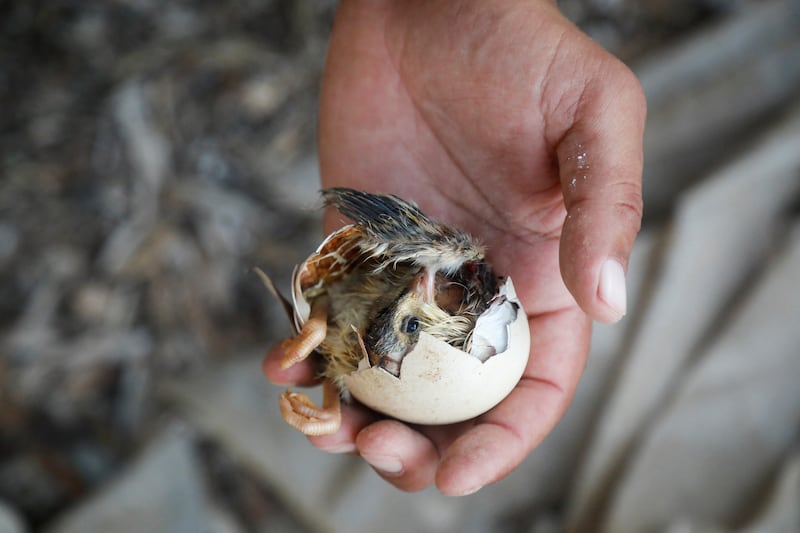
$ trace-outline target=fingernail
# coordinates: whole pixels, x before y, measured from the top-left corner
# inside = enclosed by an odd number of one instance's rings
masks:
[[[598,296],[602,300],[619,315],[617,320],[626,314],[627,309],[626,296],[625,274],[621,264],[615,260],[609,259],[601,266],[600,277],[598,287]]]
[[[484,485],[480,485],[478,486],[464,491],[459,495],[461,496],[465,496],[473,494],[477,492],[482,489]]]
[[[347,454],[356,452],[357,448],[354,443],[342,443],[323,450],[333,454]]]
[[[403,465],[399,458],[394,456],[378,455],[371,455],[362,457],[374,468],[382,473],[389,475],[399,475],[403,473]]]

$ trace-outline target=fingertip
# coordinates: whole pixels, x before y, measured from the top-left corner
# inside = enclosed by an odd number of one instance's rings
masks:
[[[638,228],[632,229],[624,224],[620,224],[620,220],[601,208],[590,210],[583,220],[568,219],[563,226],[559,261],[563,280],[579,307],[593,320],[605,323],[617,323],[627,314],[627,280],[626,268],[629,256]]]
[[[625,315],[627,311],[627,296],[625,270],[618,260],[608,259],[603,262],[600,271],[597,286],[597,298],[607,308],[605,313],[598,316],[598,320],[608,323],[615,323],[622,319]]]
[[[357,436],[356,443],[360,455],[384,479],[401,490],[412,492],[424,489],[432,484],[439,460],[438,451],[429,439],[405,424],[395,420],[382,420],[364,428]]]
[[[312,365],[307,362],[300,363],[287,368],[282,368],[281,363],[283,356],[283,351],[279,343],[269,350],[262,361],[262,372],[269,381],[277,385],[281,385],[285,386],[294,385],[306,386],[315,384],[318,381]]]
[[[607,324],[613,324],[622,320],[627,313],[627,282],[625,268],[622,261],[612,256],[607,258],[601,258],[591,262],[587,261],[574,260],[570,266],[562,266],[562,273],[564,281],[581,309],[592,320]]]
[[[642,212],[640,187],[627,181],[603,183],[601,176],[597,176],[597,183],[586,186],[584,191],[574,192],[567,204],[567,214],[562,230],[559,257],[561,272],[565,284],[583,311],[594,320],[606,323],[617,323],[627,312],[626,268],[632,248],[641,226]]]

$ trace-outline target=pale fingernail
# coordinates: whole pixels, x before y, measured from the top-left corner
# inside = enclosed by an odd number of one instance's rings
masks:
[[[469,489],[466,490],[460,493],[460,496],[465,496],[473,494],[477,492],[482,489],[484,485],[479,485],[479,486]]]
[[[602,300],[618,314],[617,321],[626,314],[627,308],[627,302],[625,278],[624,270],[621,264],[615,260],[607,259],[601,268],[598,286],[598,296]]]
[[[366,455],[362,457],[374,468],[385,474],[392,475],[398,475],[402,473],[404,469],[403,465],[399,458],[394,456],[378,455],[372,455],[366,456]]]
[[[325,448],[324,451],[335,454],[345,454],[352,453],[356,452],[357,448],[354,443],[340,443],[342,444],[335,445],[329,448]]]

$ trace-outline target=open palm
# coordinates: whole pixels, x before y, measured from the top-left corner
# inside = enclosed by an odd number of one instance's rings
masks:
[[[314,445],[329,451],[357,451],[388,481],[405,490],[417,490],[434,483],[446,494],[467,494],[506,475],[548,434],[568,406],[586,361],[592,319],[613,322],[625,314],[624,270],[641,218],[641,153],[645,105],[638,83],[630,71],[565,20],[550,2],[511,1],[459,2],[350,1],[341,2],[331,39],[321,99],[319,145],[323,185],[392,193],[416,201],[429,216],[464,229],[484,242],[495,271],[512,277],[530,319],[532,353],[525,375],[511,395],[485,415],[466,423],[439,427],[411,426],[381,417],[357,405],[345,407],[342,429],[335,435],[311,438]],[[309,368],[278,369],[278,347],[265,360],[266,375],[278,383],[309,382]],[[327,212],[326,229],[331,230],[345,221]]]

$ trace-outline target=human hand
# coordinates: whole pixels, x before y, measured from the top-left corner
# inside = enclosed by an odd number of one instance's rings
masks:
[[[344,406],[341,430],[335,434],[310,439],[321,450],[359,453],[386,480],[405,491],[419,490],[433,483],[446,495],[467,494],[506,475],[550,432],[571,401],[589,349],[591,319],[614,323],[626,312],[624,271],[641,219],[642,141],[646,103],[634,74],[562,17],[553,3],[542,0],[432,1],[342,0],[330,41],[320,107],[319,153],[323,186],[347,186],[374,192],[389,192],[417,202],[427,215],[470,232],[488,246],[488,258],[498,273],[511,276],[531,322],[532,352],[526,372],[513,392],[491,411],[471,421],[448,426],[417,426],[386,419],[357,404]],[[314,381],[309,365],[280,370],[278,346],[265,359],[264,372],[275,383],[309,384]],[[324,225],[329,232],[344,222],[329,211]]]

